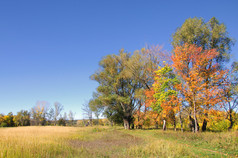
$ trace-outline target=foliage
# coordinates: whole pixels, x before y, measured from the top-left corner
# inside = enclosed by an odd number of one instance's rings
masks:
[[[183,96],[188,105],[193,109],[195,124],[195,131],[199,130],[198,129],[197,124],[197,114],[198,110],[201,110],[203,105],[209,105],[213,106],[219,102],[220,102],[219,93],[221,94],[220,83],[226,73],[226,71],[219,69],[219,65],[212,60],[217,57],[219,53],[214,50],[203,50],[202,47],[198,47],[195,45],[191,45],[186,43],[185,45],[176,47],[174,51],[174,55],[172,57],[173,62],[173,66],[175,71],[181,79],[181,86],[177,86]],[[207,82],[207,74],[209,74],[209,82]]]
[[[229,55],[231,48],[232,45],[234,45],[234,40],[228,36],[228,33],[224,24],[219,22],[215,17],[213,17],[206,23],[205,24],[204,19],[200,18],[190,18],[186,20],[182,26],[178,28],[176,32],[173,35],[173,39],[172,44],[174,48],[184,45],[186,43],[190,44],[194,44],[198,47],[203,47],[201,48],[205,50],[215,49],[219,53],[216,57],[216,61],[221,64],[222,64],[223,61],[228,61],[229,59]]]
[[[131,74],[128,70],[126,66],[130,61],[131,58],[129,53],[125,53],[122,49],[119,55],[109,55],[104,58],[100,63],[102,70],[92,75],[91,78],[99,83],[97,90],[98,95],[97,100],[100,100],[102,106],[104,106],[105,113],[114,116],[117,114],[122,114],[120,117],[124,120],[124,128],[129,129],[132,119],[132,115],[138,103],[135,97],[135,94],[138,89],[142,87],[142,85],[136,79],[132,78]]]
[[[45,101],[39,101],[36,103],[36,107],[35,105],[31,110],[31,114],[32,120],[31,124],[36,125],[45,125],[46,123],[46,116],[48,109],[49,103]]]
[[[17,126],[29,126],[30,124],[30,112],[29,112],[26,110],[21,110],[21,111],[17,113],[18,114],[14,117],[14,121],[16,125]]]
[[[179,108],[178,92],[176,89],[176,87],[179,83],[180,82],[176,76],[173,72],[172,68],[167,65],[166,64],[163,68],[159,67],[157,71],[155,71],[156,75],[154,80],[155,80],[154,84],[153,85],[154,92],[155,92],[153,96],[155,99],[156,100],[154,105],[152,104],[151,106],[153,110],[158,112],[159,114],[162,109],[163,114],[166,115],[167,115],[172,112],[175,115]]]
[[[57,121],[59,126],[66,126],[66,120],[63,118],[61,118]]]

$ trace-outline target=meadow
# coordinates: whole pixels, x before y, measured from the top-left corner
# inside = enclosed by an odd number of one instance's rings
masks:
[[[210,132],[200,133],[180,132],[156,130],[125,130],[120,127],[107,127],[103,126],[93,127],[82,127],[38,126],[32,127],[20,127],[0,128],[0,157],[3,158],[7,157],[11,158],[20,157],[41,157],[45,158],[52,157],[238,157],[238,131],[229,132],[215,133]]]

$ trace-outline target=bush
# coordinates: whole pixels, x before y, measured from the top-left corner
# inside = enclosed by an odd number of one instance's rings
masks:
[[[66,126],[66,121],[62,118],[61,117],[58,121],[58,125],[61,126]]]
[[[7,123],[6,122],[2,122],[1,125],[1,127],[8,127]]]
[[[209,130],[214,131],[227,131],[229,126],[230,126],[230,122],[227,120],[223,120],[216,122],[212,122],[210,126],[209,127],[208,126]]]

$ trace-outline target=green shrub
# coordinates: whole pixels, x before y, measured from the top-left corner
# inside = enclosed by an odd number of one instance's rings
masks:
[[[6,122],[2,122],[1,125],[1,127],[8,127],[8,124]]]
[[[212,131],[227,131],[229,126],[230,126],[230,122],[227,120],[223,120],[216,122],[212,122],[210,126],[209,125],[209,130]]]

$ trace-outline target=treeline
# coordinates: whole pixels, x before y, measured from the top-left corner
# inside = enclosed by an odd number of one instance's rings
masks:
[[[67,115],[66,111],[62,116],[63,105],[58,102],[55,102],[53,106],[50,106],[48,102],[44,101],[40,101],[35,104],[37,105],[30,109],[32,110],[22,110],[20,111],[15,115],[11,112],[6,115],[2,114],[0,114],[0,127],[5,127],[26,126],[37,126],[42,125],[40,126],[47,125],[59,125],[63,126],[68,125],[75,125],[76,121],[74,119],[75,115],[76,114],[71,111],[69,111]]]
[[[152,127],[158,128],[160,126],[165,130],[169,126],[175,129],[179,128],[183,131],[185,129],[189,129],[194,132],[210,130],[217,130],[238,129],[238,116],[237,112],[238,104],[238,88],[237,84],[238,62],[233,62],[231,67],[227,67],[230,57],[231,48],[234,44],[234,40],[230,38],[225,25],[213,17],[207,23],[201,18],[190,18],[186,20],[182,26],[178,28],[172,36],[173,39],[171,43],[174,49],[171,52],[165,51],[159,46],[151,46],[132,53],[127,53],[124,49],[120,50],[119,54],[113,54],[105,56],[99,63],[100,69],[90,77],[91,79],[97,81],[99,85],[94,93],[88,105],[93,112],[98,115],[102,114],[107,117],[111,124],[116,123],[123,124],[125,129],[135,128]]]

